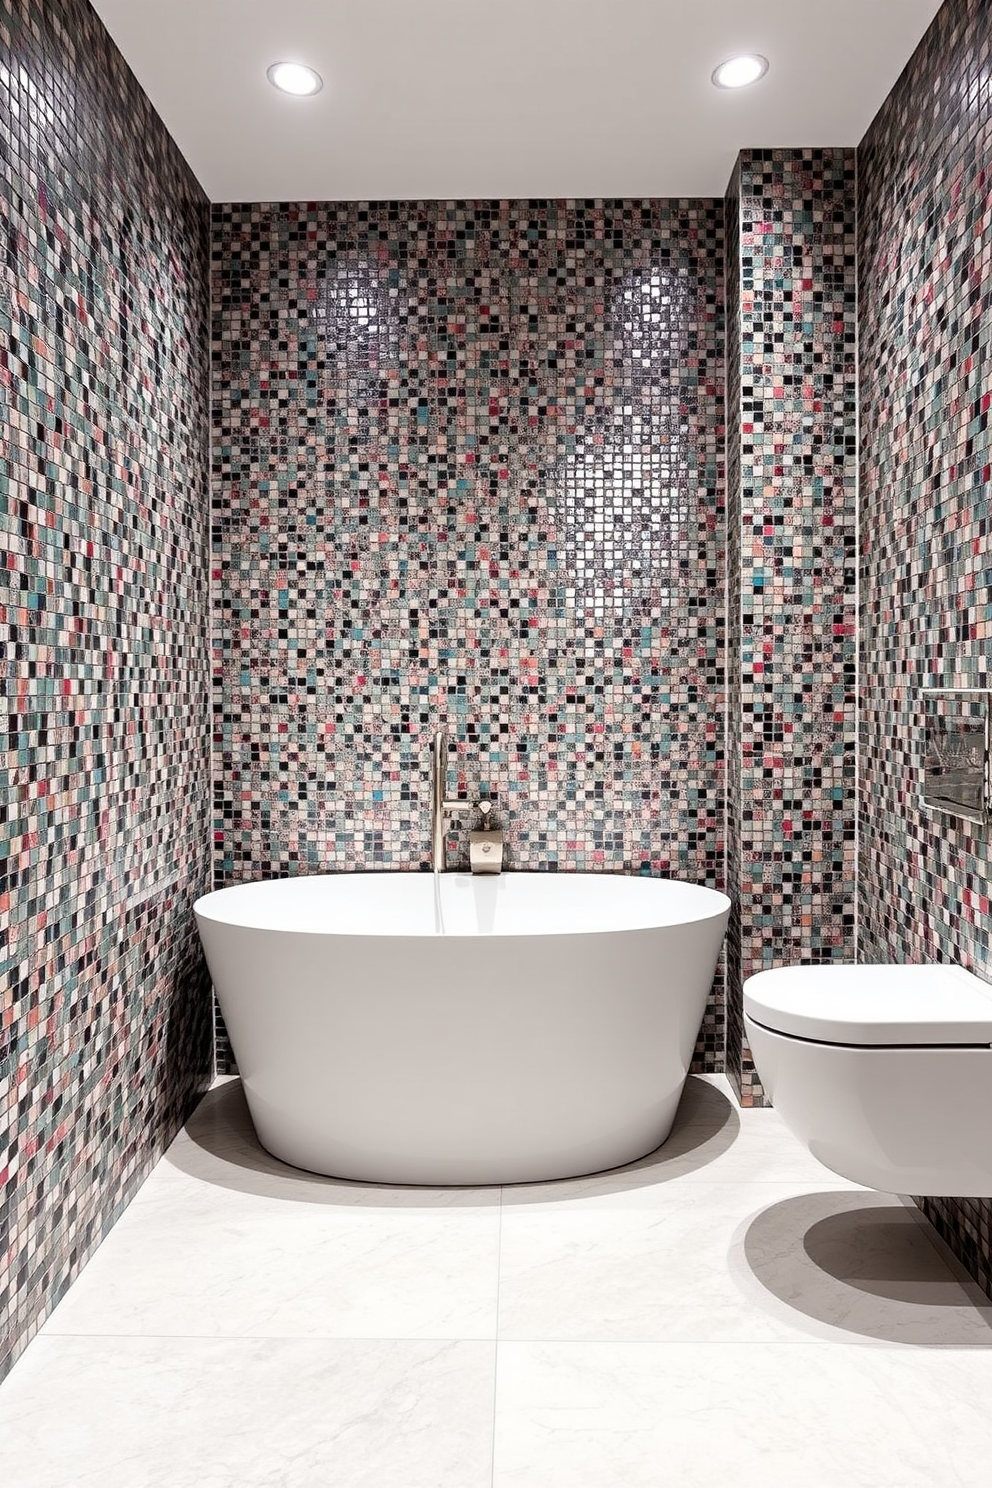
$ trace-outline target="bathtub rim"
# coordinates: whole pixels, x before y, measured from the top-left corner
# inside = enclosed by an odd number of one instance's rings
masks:
[[[214,907],[225,894],[242,889],[295,882],[300,879],[383,879],[412,878],[429,881],[439,876],[420,869],[355,870],[325,873],[297,874],[248,880],[214,889],[196,898],[192,907],[197,920],[204,919],[231,930],[292,937],[315,936],[337,939],[432,941],[472,941],[483,938],[478,930],[402,930],[397,932],[361,930],[350,927],[293,927],[246,923],[217,914]],[[662,923],[638,923],[590,929],[581,924],[546,931],[540,928],[497,933],[489,938],[503,942],[578,937],[622,936],[640,933],[655,933],[683,926],[700,925],[729,914],[734,905],[725,891],[671,876],[591,871],[504,870],[503,878],[518,880],[523,878],[562,881],[572,878],[590,882],[601,878],[677,886],[698,896],[702,912],[688,913]],[[500,882],[466,872],[447,872],[439,877],[443,881]]]

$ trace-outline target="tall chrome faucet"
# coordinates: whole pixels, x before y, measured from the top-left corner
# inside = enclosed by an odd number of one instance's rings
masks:
[[[446,826],[449,816],[468,816],[474,809],[470,803],[446,798],[448,736],[446,729],[439,729],[432,740],[432,829],[431,862],[432,870],[437,873],[446,871]]]

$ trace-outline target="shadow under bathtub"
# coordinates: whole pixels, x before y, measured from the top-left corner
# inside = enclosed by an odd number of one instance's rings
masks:
[[[452,1204],[491,1203],[492,1186],[429,1188],[377,1184],[325,1177],[292,1167],[269,1154],[258,1141],[239,1079],[232,1078],[208,1091],[163,1159],[168,1165],[198,1179],[243,1192],[310,1203],[389,1205],[415,1204],[427,1194],[447,1194]],[[669,1139],[655,1151],[625,1166],[590,1175],[605,1192],[647,1187],[702,1168],[729,1148],[741,1130],[736,1107],[719,1088],[690,1075]],[[527,1203],[529,1192],[541,1192],[542,1201],[547,1202],[549,1183],[511,1185],[512,1203]],[[569,1184],[590,1181],[583,1178],[559,1180],[564,1196]]]

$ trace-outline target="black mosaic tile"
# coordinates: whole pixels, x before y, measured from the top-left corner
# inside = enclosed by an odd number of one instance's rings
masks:
[[[742,152],[728,192],[728,696],[728,871],[738,897],[728,945],[727,1064],[746,1105],[765,1101],[742,1030],[741,984],[750,974],[776,965],[853,959],[855,908],[856,505],[857,485],[855,162],[852,150],[804,149]]]
[[[859,149],[861,469],[860,952],[865,961],[951,960],[991,979],[989,830],[952,817],[934,817],[921,807],[925,688],[992,687],[992,566],[990,562],[992,451],[989,428],[992,321],[992,14],[983,0],[947,0]],[[969,1200],[925,1199],[922,1208],[979,1282],[992,1294],[992,1203]]]
[[[214,209],[214,565],[216,578],[215,833],[217,882],[316,871],[427,867],[429,855],[429,738],[443,719],[452,731],[451,787],[496,796],[513,868],[669,874],[716,886],[723,883],[722,205],[712,202],[477,202],[222,206]],[[722,1059],[722,999],[718,990],[705,1021],[698,1057],[710,1069]]]
[[[208,212],[199,188],[90,7],[81,0],[0,0],[0,625],[4,642],[0,679],[8,723],[0,780],[0,1333],[1,1376],[77,1273],[183,1119],[211,1072],[210,998],[189,912],[191,900],[209,882],[209,677],[206,603]]]

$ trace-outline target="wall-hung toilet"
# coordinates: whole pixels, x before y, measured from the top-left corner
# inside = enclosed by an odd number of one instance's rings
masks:
[[[786,967],[760,973],[745,981],[743,1002],[746,1032],[762,1084],[784,1122],[818,1160],[842,1177],[884,1191],[921,1196],[992,1197],[992,987],[963,969],[945,965],[836,965]]]

